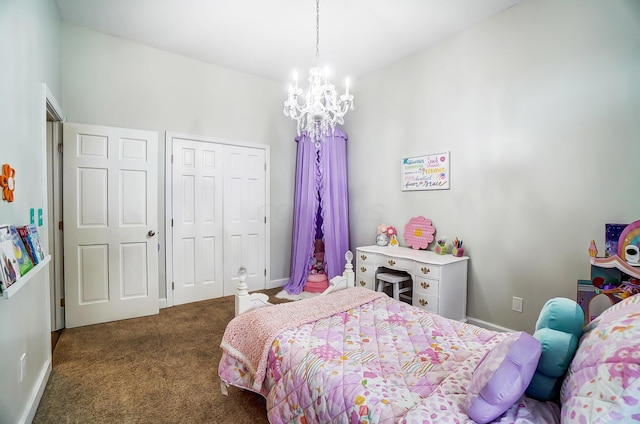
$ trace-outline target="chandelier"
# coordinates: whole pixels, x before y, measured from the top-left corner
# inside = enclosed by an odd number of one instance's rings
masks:
[[[300,136],[304,131],[311,139],[316,141],[316,146],[319,147],[322,136],[333,132],[337,124],[344,125],[344,116],[349,109],[353,110],[353,95],[349,94],[349,82],[347,78],[345,94],[337,96],[334,85],[327,82],[327,72],[318,66],[319,52],[319,0],[316,0],[316,66],[310,69],[308,79],[309,86],[306,94],[298,86],[297,75],[294,71],[294,86],[289,86],[287,99],[284,103],[284,114],[297,122],[297,132]]]

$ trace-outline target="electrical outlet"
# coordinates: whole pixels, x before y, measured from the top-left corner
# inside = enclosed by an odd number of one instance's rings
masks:
[[[22,354],[20,358],[20,383],[23,383],[24,379],[26,363],[26,352]]]
[[[517,297],[514,296],[512,299],[512,310],[518,312],[522,313],[523,311],[523,298]]]

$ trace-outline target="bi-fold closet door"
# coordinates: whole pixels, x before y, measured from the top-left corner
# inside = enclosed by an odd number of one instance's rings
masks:
[[[170,184],[171,190],[169,194],[171,207],[167,209],[167,218],[171,223],[166,241],[172,245],[167,250],[167,275],[169,282],[167,300],[175,305],[235,294],[236,274],[239,266],[245,266],[249,274],[247,281],[250,290],[264,289],[268,278],[267,253],[268,145],[236,144],[200,137],[167,134],[167,150],[171,149]]]

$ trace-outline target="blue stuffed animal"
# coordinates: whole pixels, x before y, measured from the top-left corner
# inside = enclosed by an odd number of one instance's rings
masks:
[[[542,350],[536,371],[525,393],[531,397],[542,401],[555,400],[557,397],[566,372],[575,354],[583,330],[584,320],[584,313],[580,305],[571,299],[563,298],[553,298],[546,302],[541,311],[535,327],[534,337],[540,342]]]

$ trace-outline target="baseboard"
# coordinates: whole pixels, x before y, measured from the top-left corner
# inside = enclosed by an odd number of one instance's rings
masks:
[[[287,278],[285,279],[281,279],[268,281],[266,289],[268,289],[279,288],[284,286],[288,283],[289,279]]]
[[[167,307],[167,300],[166,298],[162,298],[160,299],[159,300],[159,308],[162,309]]]
[[[504,327],[491,323],[481,320],[467,316],[467,322],[470,324],[490,330],[500,332],[515,332],[516,330],[511,329]]]
[[[32,392],[27,404],[27,407],[22,417],[19,421],[19,423],[31,423],[34,418],[40,401],[47,384],[52,368],[51,361],[51,357],[49,357],[45,363],[40,373],[37,383]]]

